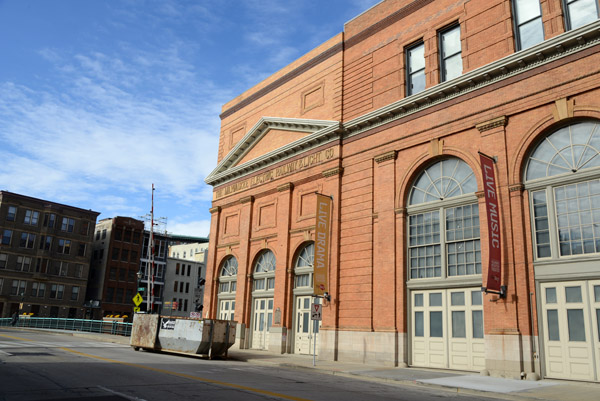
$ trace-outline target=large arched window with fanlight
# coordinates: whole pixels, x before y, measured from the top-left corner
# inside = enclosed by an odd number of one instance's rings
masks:
[[[270,331],[273,321],[274,295],[276,268],[276,260],[275,255],[272,251],[267,249],[262,251],[257,257],[254,265],[252,294],[253,300],[253,313],[251,347],[258,349],[267,349],[269,344],[269,337]]]
[[[218,289],[219,309],[218,313],[219,319],[230,320],[234,320],[235,314],[235,297],[237,285],[238,264],[237,259],[233,256],[229,256],[223,263],[220,271]]]
[[[415,180],[410,192],[407,210],[408,214],[408,280],[439,278],[481,274],[481,258],[478,202],[475,193],[477,186],[476,179],[470,167],[459,158],[449,158],[437,162],[424,169]]]
[[[532,151],[527,161],[524,175],[525,185],[530,193],[530,201],[533,224],[533,241],[536,260],[566,259],[579,256],[600,254],[600,124],[596,121],[588,120],[576,122],[558,129],[543,138]]]

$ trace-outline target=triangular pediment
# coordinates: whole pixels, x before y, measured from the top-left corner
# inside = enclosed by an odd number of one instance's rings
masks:
[[[336,121],[283,118],[263,117],[252,127],[244,137],[224,158],[205,180],[208,184],[213,185],[234,176],[247,173],[274,161],[287,158],[306,148],[322,142],[323,138],[330,138],[334,132],[340,128],[340,123]]]

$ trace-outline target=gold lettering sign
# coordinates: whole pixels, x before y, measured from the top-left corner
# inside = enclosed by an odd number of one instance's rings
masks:
[[[314,248],[313,277],[313,282],[314,294],[322,296],[329,291],[328,286],[329,257],[330,245],[331,215],[332,198],[317,193],[316,198],[317,202],[315,226],[315,244]]]
[[[214,200],[215,200],[246,190],[269,182],[328,161],[336,157],[336,151],[337,147],[332,147],[314,153],[297,160],[292,161],[258,175],[237,182],[218,189],[214,193]]]

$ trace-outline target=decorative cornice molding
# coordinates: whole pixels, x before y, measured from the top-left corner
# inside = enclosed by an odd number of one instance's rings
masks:
[[[305,228],[300,228],[289,230],[289,234],[293,234],[300,233],[307,231],[314,231],[316,227],[315,225],[311,225],[313,226],[303,227]]]
[[[222,120],[264,96],[270,92],[281,86],[328,59],[343,50],[343,42],[340,42],[305,63],[254,93],[228,109],[221,113],[220,118]]]
[[[224,244],[217,245],[217,249],[221,249],[236,246],[237,246],[241,243],[238,241],[234,242],[232,242]]]
[[[279,192],[292,191],[294,187],[293,183],[289,182],[289,183],[284,184],[277,187],[277,191]]]
[[[509,192],[520,192],[524,191],[525,188],[523,184],[521,183],[517,183],[519,184],[515,184],[509,185],[508,190],[509,188]]]
[[[209,209],[209,212],[212,214],[217,213],[221,211],[221,207],[219,206],[215,206],[217,207],[213,207]]]
[[[507,122],[507,118],[506,116],[502,116],[497,118],[475,125],[479,132],[484,132],[493,129],[493,128],[502,127],[506,126]]]
[[[326,178],[338,175],[342,175],[343,173],[343,168],[339,166],[337,166],[337,167],[322,171],[322,175],[325,179]]]
[[[247,196],[240,199],[240,204],[244,204],[249,203],[254,201],[254,196]]]
[[[277,238],[277,234],[270,234],[268,235],[261,236],[259,237],[255,237],[250,239],[251,242],[256,242]]]
[[[402,208],[397,208],[394,210],[395,214],[402,216],[407,216],[407,209],[404,207],[400,207]]]
[[[478,191],[474,193],[478,199],[484,199],[485,195],[484,191]]]
[[[397,151],[393,150],[374,157],[375,162],[379,164],[385,161],[391,160],[395,160],[397,155]]]

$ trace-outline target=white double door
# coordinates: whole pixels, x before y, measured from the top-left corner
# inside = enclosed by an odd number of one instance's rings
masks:
[[[315,344],[317,347],[316,355],[318,355],[318,341],[320,321],[312,320],[311,317],[311,304],[314,303],[320,304],[320,299],[309,296],[297,296],[295,303],[295,320],[294,349],[294,353],[313,355],[315,348]]]
[[[224,320],[235,320],[235,300],[220,300],[219,303],[219,319]]]
[[[252,338],[251,348],[256,349],[268,349],[269,345],[269,334],[273,319],[273,305],[274,303],[273,298],[254,298],[253,303],[253,315]]]
[[[480,288],[462,288],[460,289],[443,289],[416,291],[411,291],[411,353],[413,366],[477,371],[485,369],[485,345],[483,323],[483,313],[482,296]]]
[[[551,283],[544,283],[540,284],[542,303],[542,314],[541,318],[543,330],[545,370],[546,377],[579,380],[600,380],[600,280],[593,281],[582,281]]]

